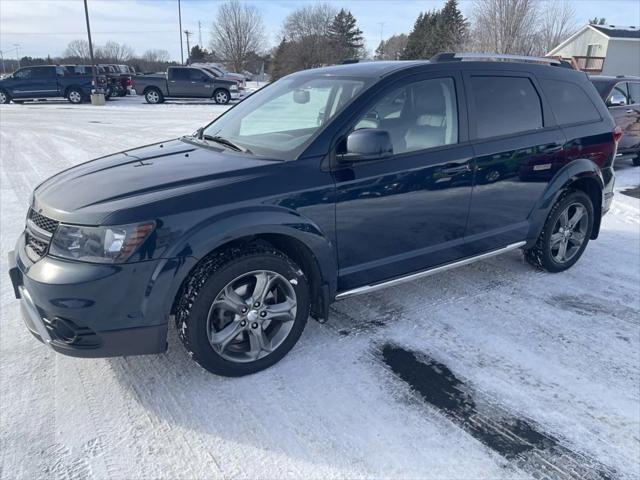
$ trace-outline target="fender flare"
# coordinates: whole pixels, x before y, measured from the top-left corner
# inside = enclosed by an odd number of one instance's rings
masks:
[[[262,207],[261,209],[243,210],[231,212],[209,218],[187,231],[169,247],[163,256],[165,260],[159,264],[152,278],[156,278],[163,271],[173,271],[173,277],[170,284],[169,291],[165,292],[163,311],[169,313],[180,287],[200,260],[219,247],[239,239],[261,235],[276,234],[288,237],[301,243],[313,254],[322,284],[327,284],[329,299],[334,297],[337,286],[337,260],[333,243],[314,222],[296,212],[277,207]],[[176,257],[184,260],[176,263]]]
[[[529,216],[530,222],[530,227],[527,239],[527,247],[533,246],[540,234],[551,209],[560,197],[564,191],[566,191],[572,183],[582,179],[591,179],[596,182],[601,193],[604,189],[604,181],[599,168],[591,159],[581,158],[572,161],[559,170],[549,183],[541,197],[533,208]],[[594,224],[594,228],[599,227],[600,211],[595,211],[596,217]]]

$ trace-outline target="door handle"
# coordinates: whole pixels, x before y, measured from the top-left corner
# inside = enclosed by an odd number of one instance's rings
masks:
[[[551,146],[543,148],[541,153],[550,154],[550,153],[554,153],[562,151],[564,147],[561,145],[555,145]]]
[[[470,172],[471,170],[469,163],[461,164],[457,164],[448,164],[442,167],[440,170],[441,173],[450,174],[454,174],[461,173]]]

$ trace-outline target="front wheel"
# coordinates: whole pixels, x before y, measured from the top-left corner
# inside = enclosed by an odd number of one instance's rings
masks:
[[[593,205],[588,195],[581,191],[573,190],[564,195],[555,205],[551,211],[535,246],[525,252],[526,259],[533,265],[553,273],[563,271],[574,265],[583,253],[589,241],[592,232],[594,220],[594,212]]]
[[[68,101],[73,104],[78,104],[82,103],[83,99],[83,95],[82,91],[76,88],[73,88],[68,91],[67,96]]]
[[[306,324],[309,313],[309,294],[307,281],[304,274],[296,264],[283,253],[271,247],[258,245],[228,251],[211,257],[203,262],[190,277],[183,287],[176,311],[176,322],[181,340],[194,359],[203,367],[213,373],[226,376],[240,376],[255,373],[269,367],[283,358],[298,340]]]
[[[640,166],[640,154],[639,154],[634,158],[632,160],[632,164],[635,166]]]
[[[229,92],[223,89],[219,89],[214,92],[213,98],[217,104],[225,104],[229,103],[230,99],[230,95]]]

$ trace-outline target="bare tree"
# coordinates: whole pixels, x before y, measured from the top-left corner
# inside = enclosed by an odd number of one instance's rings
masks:
[[[398,35],[394,35],[387,39],[381,42],[376,50],[375,55],[375,60],[399,60],[407,44],[408,38],[407,34],[400,34]]]
[[[542,53],[547,53],[574,33],[577,27],[575,21],[576,13],[574,7],[566,0],[549,0],[542,5],[542,10],[540,16],[540,45]]]
[[[159,49],[149,49],[144,52],[141,57],[141,60],[151,63],[167,63],[170,58],[169,52],[167,50]]]
[[[96,48],[96,57],[97,57],[105,61],[112,62],[117,64],[126,62],[132,59],[134,55],[133,49],[129,46],[125,44],[120,44],[117,42],[109,41],[102,47]]]
[[[534,0],[475,0],[473,12],[473,27],[474,48],[481,51],[490,51],[498,53],[505,53],[531,55],[540,53],[538,24],[539,14],[538,3]]]
[[[85,60],[86,59],[90,59],[89,45],[87,41],[79,39],[81,40],[74,40],[69,43],[64,53],[64,56],[74,58]]]
[[[283,37],[296,47],[290,52],[295,56],[294,63],[298,69],[307,69],[331,62],[332,52],[329,33],[332,22],[338,11],[327,3],[319,3],[305,6],[290,13],[285,20],[283,31]]]
[[[219,6],[217,16],[212,28],[210,45],[213,51],[223,56],[236,72],[241,72],[250,53],[261,50],[264,27],[260,11],[254,6],[242,4],[237,0],[230,0]]]

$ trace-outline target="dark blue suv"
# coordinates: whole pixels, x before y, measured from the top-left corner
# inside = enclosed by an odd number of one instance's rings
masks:
[[[469,61],[468,57],[450,54],[429,61],[375,62],[323,68],[291,74],[259,91],[192,135],[115,154],[64,170],[35,188],[24,231],[10,257],[10,275],[29,330],[57,352],[85,357],[159,353],[165,351],[168,325],[174,321],[184,344],[197,363],[217,374],[238,376],[262,370],[280,360],[298,340],[309,316],[326,321],[331,302],[438,272],[515,249],[523,249],[527,261],[550,272],[564,271],[578,260],[590,240],[598,237],[602,217],[611,204],[614,179],[612,165],[620,133],[587,76],[547,60],[521,58],[508,61]]]

